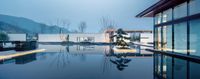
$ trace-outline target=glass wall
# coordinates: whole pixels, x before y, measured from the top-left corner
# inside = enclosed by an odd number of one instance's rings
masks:
[[[155,15],[155,24],[160,24],[162,21],[162,13],[157,13],[159,14]]]
[[[154,46],[155,44],[154,48],[157,49],[158,47],[158,31],[156,27],[154,30],[154,44],[155,42]]]
[[[199,9],[200,5],[200,0],[190,0],[189,6],[190,8],[189,7],[190,12],[189,10],[190,15],[191,15],[195,14],[200,13],[200,7]]]
[[[196,20],[190,21],[190,51],[191,49],[190,55],[193,55],[200,56],[200,40],[199,42],[200,38],[200,30],[199,32],[200,28],[200,19]]]
[[[170,25],[166,26],[163,26],[163,44],[162,42],[163,46],[164,51],[172,51],[172,26]]]
[[[162,22],[167,22],[172,20],[172,9],[170,9],[165,11],[164,10],[162,17]]]
[[[189,15],[193,15],[199,13],[200,13],[200,0],[190,0],[190,2],[188,3],[186,2],[174,7],[174,9],[171,8],[167,10],[161,12],[155,15],[155,25],[160,24],[164,24],[163,26],[154,26],[156,27],[155,38],[155,47],[159,50],[169,51],[173,51],[177,53],[187,54],[189,50],[190,54],[191,55],[200,56],[200,42],[197,41],[200,40],[200,31],[199,33],[200,25],[200,18],[199,20],[195,20],[189,21],[190,24],[190,30],[189,41],[188,39],[187,41],[188,36],[187,29],[187,23],[188,21],[184,21],[188,19],[180,19],[181,18],[187,17],[188,9],[189,11]],[[165,25],[165,22],[168,22],[173,24],[169,24]],[[190,50],[187,49],[188,45],[189,44]],[[174,21],[177,19],[179,19],[180,20]],[[175,36],[174,37],[174,38],[171,37]],[[188,41],[190,42],[188,43],[187,43]],[[174,48],[174,49],[171,48],[175,47]],[[188,4],[188,8],[187,6]],[[191,19],[193,19],[192,17]],[[174,31],[173,29],[174,27]],[[184,22],[181,22],[182,21]]]
[[[157,30],[158,33],[157,38],[157,43],[158,41],[157,45],[158,43],[157,48],[158,50],[162,50],[162,45],[161,47],[162,43],[161,41],[162,41],[161,37],[162,39],[162,33],[161,35],[162,30],[161,27],[158,27]]]
[[[174,27],[174,49],[175,47],[174,52],[183,53],[187,54],[187,23],[178,23],[180,24],[175,24]]]
[[[187,3],[182,3],[184,4],[181,4],[175,7],[174,10],[174,19],[182,18],[183,17],[187,16]]]

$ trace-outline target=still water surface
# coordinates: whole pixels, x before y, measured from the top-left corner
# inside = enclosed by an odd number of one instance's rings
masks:
[[[10,60],[2,61],[0,65],[0,79],[135,79],[153,79],[153,67],[153,59],[152,54],[148,52],[144,53],[146,51],[141,51],[137,46],[138,51],[134,53],[130,54],[120,54],[120,55],[112,51],[111,46],[85,46],[75,45],[71,46],[53,45],[41,45],[40,44],[39,49],[43,48],[47,50],[44,52],[24,56],[15,58]]]
[[[116,52],[112,51],[112,46],[102,46],[92,45],[88,46],[74,45],[70,46],[54,45],[39,45],[39,49],[45,49],[47,51],[34,54],[19,57],[4,61],[0,61],[0,79],[200,79],[200,64],[187,60],[172,57],[159,54],[153,54],[144,50],[143,51],[144,47],[138,46],[132,46],[138,51],[134,53],[127,53],[129,54]],[[4,52],[0,52],[0,54],[2,53]]]

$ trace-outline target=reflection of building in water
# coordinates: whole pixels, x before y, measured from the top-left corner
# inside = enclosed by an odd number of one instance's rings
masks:
[[[110,49],[109,46],[103,46],[89,45],[73,45],[69,46],[55,45],[39,45],[39,48],[43,48],[46,49],[46,52],[51,52],[49,53],[53,52],[51,53],[60,52],[60,50],[65,51],[63,52],[69,51],[70,54],[97,54],[108,53]]]
[[[63,35],[57,34],[39,34],[39,38],[38,41],[41,42],[61,42],[65,41],[78,42],[94,42],[107,43],[109,42],[109,38],[108,34],[100,33],[99,34],[95,33],[82,33],[80,34],[61,34]],[[68,41],[67,39],[63,39],[63,38],[67,38],[68,36]]]
[[[80,51],[90,51],[95,50],[95,46],[93,45],[83,46],[77,45],[77,50]]]
[[[32,54],[26,55],[20,57],[16,57],[15,59],[15,63],[18,64],[25,64],[36,60],[36,53]]]
[[[15,62],[15,64],[26,64],[34,61],[37,60],[36,55],[38,54],[34,53],[32,54],[30,54],[22,56],[17,57],[12,59],[6,60],[2,60],[1,59],[0,64],[6,64]]]
[[[196,79],[200,78],[200,74],[199,76],[200,70],[200,63],[187,60],[177,58],[163,55],[161,54],[155,54],[154,57],[154,73],[155,77],[157,77],[161,79]]]
[[[77,42],[95,42],[95,37],[90,37],[92,36],[88,37],[77,37]]]
[[[13,59],[11,60],[2,60],[1,59],[0,64],[5,64],[14,63],[16,61]]]

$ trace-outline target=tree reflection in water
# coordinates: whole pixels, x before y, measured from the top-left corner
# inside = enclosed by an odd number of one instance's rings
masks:
[[[121,56],[117,56],[119,57],[115,57],[118,59],[110,59],[111,62],[117,66],[117,69],[121,71],[125,69],[125,67],[129,67],[128,66],[127,64],[132,60],[130,59],[126,59],[128,58]]]
[[[67,65],[70,64],[69,57],[69,52],[62,49],[59,49],[61,50],[57,53],[56,53],[55,57],[51,63],[50,64],[50,68],[55,68],[59,70],[64,70],[62,69],[66,68]]]
[[[119,54],[114,53],[114,49],[113,51],[112,46],[110,46],[110,53],[106,55],[109,56],[113,56],[116,58],[111,58],[110,61],[111,62],[117,66],[117,69],[121,71],[125,69],[125,67],[129,67],[128,66],[127,64],[132,60],[125,57],[129,56],[128,55],[128,53],[117,53]]]
[[[50,63],[50,68],[56,68],[56,70],[63,71],[67,68],[67,66],[71,65],[69,64],[72,63],[71,59],[72,61],[74,57],[78,57],[81,59],[79,60],[85,61],[85,55],[82,53],[76,53],[70,52],[70,46],[72,45],[66,45],[65,49],[63,49],[61,48],[59,52],[55,52],[56,55],[55,56],[51,62]],[[79,51],[83,51],[81,50],[76,50]]]

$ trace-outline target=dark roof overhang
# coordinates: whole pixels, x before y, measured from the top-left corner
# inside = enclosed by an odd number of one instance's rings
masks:
[[[156,14],[163,11],[178,5],[187,1],[189,0],[160,0],[160,1],[151,6],[142,12],[135,16],[138,17],[152,17]]]

